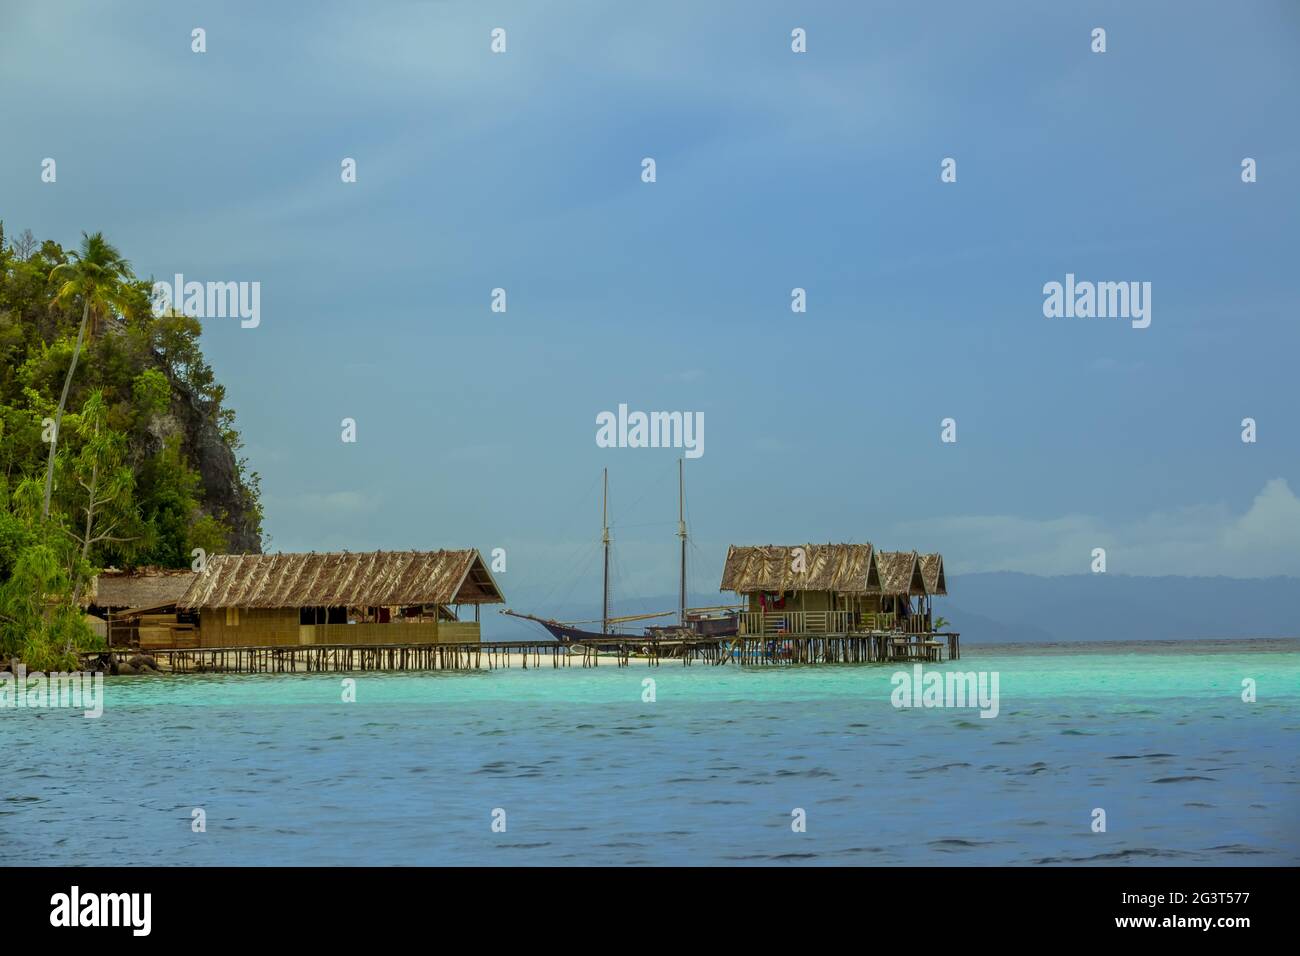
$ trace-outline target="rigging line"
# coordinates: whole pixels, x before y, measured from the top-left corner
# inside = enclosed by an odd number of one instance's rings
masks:
[[[711,571],[706,578],[700,578],[700,568],[708,564],[705,554],[696,542],[697,534],[690,516],[690,504],[691,498],[688,490],[684,497],[685,519],[688,525],[689,534],[688,539],[689,549],[688,554],[694,559],[688,561],[688,590],[694,589],[697,594],[713,593],[712,581],[721,580],[713,577]],[[712,567],[717,567],[720,575],[720,565],[708,565]]]
[[[702,562],[702,553],[690,535],[687,539],[687,555],[688,585],[693,585],[698,575],[699,566]]]
[[[601,480],[599,472],[592,479],[576,503],[571,506],[568,517],[572,518],[580,508],[585,508],[589,503],[593,491],[598,485]]]
[[[641,611],[648,611],[652,605],[647,603],[649,597],[657,597],[653,595],[648,596],[644,594],[628,601],[634,601]],[[623,583],[625,577],[621,563],[620,564],[616,555],[614,559],[615,570],[619,576],[620,583]],[[667,612],[671,614],[676,612]]]
[[[565,568],[571,568],[576,564],[580,556],[585,552],[587,556],[586,561],[583,566],[584,570],[594,556],[595,552],[589,542],[582,542],[575,546],[560,567]],[[555,582],[537,604],[541,607],[546,605],[554,595],[557,589],[564,583],[561,578]],[[576,578],[569,578],[570,591],[576,582]]]
[[[624,509],[625,514],[633,513],[634,509],[646,498],[651,491],[657,490],[662,483],[663,476],[668,469],[663,470],[652,478],[651,482],[644,487],[640,495],[635,499],[631,505]],[[674,469],[676,466],[676,459],[672,459],[671,465]]]
[[[530,635],[534,635],[535,631],[530,623],[524,621],[507,615],[502,615],[510,622],[509,626],[516,628],[517,632],[528,631]],[[492,643],[494,642],[486,641],[483,643]]]
[[[614,590],[616,582],[619,586],[625,583],[626,577],[623,567],[618,556],[615,552],[612,556],[611,587],[611,607],[615,605],[614,596],[615,592]],[[647,606],[645,602],[645,597],[642,596],[636,599],[639,604],[642,611],[646,610]]]
[[[578,503],[572,506],[570,517],[577,512],[578,508],[586,503],[591,496],[594,489],[600,480],[600,476],[594,476],[584,492]],[[569,566],[574,563],[579,553],[589,545],[585,543],[579,543],[573,550],[564,566]],[[553,596],[561,582],[556,581],[538,604],[543,607]],[[572,526],[573,521],[566,521],[566,525]],[[523,587],[528,587],[526,580]]]
[[[704,553],[695,543],[694,538],[687,538],[691,554],[697,556],[698,560],[688,562],[688,587],[693,588],[697,594],[705,593],[699,574],[699,568],[704,562]]]
[[[634,514],[636,508],[653,492],[660,491],[667,483],[664,478],[677,469],[677,460],[674,456],[666,466],[652,476],[651,480],[644,486],[641,492],[626,509],[619,509],[625,514]],[[676,519],[667,521],[656,521],[617,525],[611,525],[624,529],[672,526],[676,527]],[[646,607],[644,595],[640,600],[642,608]]]
[[[570,580],[568,589],[561,600],[556,602],[556,605],[550,605],[543,603],[540,607],[553,606],[558,605],[562,613],[563,606],[570,600],[573,591],[585,575],[596,555],[594,550],[589,552],[587,558],[579,569],[578,574]]]
[[[618,551],[612,548],[611,553],[610,596],[610,605],[613,609],[616,604],[616,597],[620,593],[622,585],[624,581],[624,572]]]
[[[704,558],[703,552],[696,543],[696,530],[691,515],[691,494],[683,487],[683,518],[687,527],[688,556],[692,559],[687,561],[687,581],[688,597],[691,590],[695,588],[695,593],[700,594],[704,593],[700,588],[699,568],[703,564]]]
[[[609,585],[609,601],[611,609],[617,605],[621,586],[624,581],[624,571],[616,548],[611,548],[611,569]],[[669,470],[666,468],[648,483],[628,507],[619,509],[623,514],[631,513],[653,491],[663,484],[663,475]],[[611,532],[640,527],[647,527],[656,524],[663,525],[671,522],[636,524],[620,524],[616,519],[610,522]],[[642,607],[645,608],[645,601],[643,597],[640,602]],[[675,459],[672,464],[676,464]]]
[[[608,588],[609,601],[608,605],[611,612],[617,611],[619,586],[621,579],[620,567],[618,561],[617,552],[611,549],[609,575],[607,584]],[[618,633],[618,625],[610,623],[609,628],[612,633]],[[611,613],[611,617],[617,615]]]

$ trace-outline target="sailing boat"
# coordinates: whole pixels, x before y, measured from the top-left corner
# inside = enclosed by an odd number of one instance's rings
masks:
[[[561,643],[608,643],[636,636],[617,634],[611,630],[611,626],[666,617],[676,613],[677,624],[646,627],[644,637],[651,640],[677,639],[702,636],[715,637],[735,636],[738,631],[737,617],[731,607],[688,608],[686,564],[688,534],[684,514],[684,463],[679,459],[679,517],[677,535],[680,540],[679,598],[677,611],[611,617],[609,580],[611,539],[608,521],[608,468],[603,473],[602,516],[601,541],[603,552],[602,618],[598,621],[562,622],[504,609],[501,613],[539,623]],[[583,629],[580,625],[598,623],[602,626],[599,632]]]

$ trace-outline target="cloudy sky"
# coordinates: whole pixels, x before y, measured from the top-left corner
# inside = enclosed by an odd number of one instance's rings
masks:
[[[70,245],[83,229],[106,231],[144,276],[261,283],[261,326],[210,319],[203,344],[238,413],[252,464],[262,474],[273,550],[506,547],[511,603],[536,609],[595,589],[600,469],[609,467],[622,597],[674,589],[675,452],[596,447],[596,414],[618,408],[703,412],[706,453],[687,465],[694,586],[715,589],[727,543],[869,540],[888,548],[942,549],[951,569],[1085,573],[1093,547],[1107,547],[1109,571],[1138,574],[1300,575],[1300,427],[1297,423],[1300,6],[1260,0],[1239,11],[1191,3],[319,3],[307,8],[257,3],[132,3],[129,21],[108,4],[0,0],[0,219]],[[1043,285],[1065,278],[1152,283],[1150,328],[1119,320],[1044,318]],[[792,28],[806,28],[808,53],[790,51]],[[792,288],[807,289],[808,312],[791,312]],[[941,419],[956,419],[957,443],[940,442]],[[57,183],[40,182],[43,158],[57,159]],[[507,313],[489,310],[494,287],[507,289]],[[344,417],[358,421],[357,443],[339,440]],[[939,181],[944,157],[957,159],[957,182]],[[1092,28],[1107,29],[1105,54],[1090,51]],[[1258,421],[1258,442],[1241,442],[1244,417]],[[358,182],[341,182],[343,158],[357,160]],[[1242,158],[1257,161],[1258,182],[1242,183]],[[642,158],[656,159],[657,182],[641,182]],[[207,53],[191,52],[193,28],[206,29]],[[506,53],[488,49],[495,27],[506,29]]]

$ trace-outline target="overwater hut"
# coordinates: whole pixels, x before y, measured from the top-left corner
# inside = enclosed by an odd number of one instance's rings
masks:
[[[882,581],[882,593],[887,597],[924,597],[927,593],[919,555],[916,551],[906,552],[883,552],[878,552],[878,563],[880,568]]]
[[[926,629],[921,619],[913,618],[916,613],[924,614],[924,600],[927,594],[920,558],[917,552],[879,552],[878,559],[882,580],[882,612],[894,616],[895,621],[906,629]]]
[[[94,578],[85,600],[90,607],[106,613],[132,608],[153,607],[175,603],[186,591],[197,575],[192,571],[155,568],[144,568],[129,572],[108,568]]]
[[[947,595],[946,580],[943,563],[942,555],[938,553],[921,554],[919,558],[927,596]]]
[[[792,633],[840,633],[856,629],[865,615],[879,613],[882,594],[880,570],[875,549],[870,543],[851,544],[732,546],[728,550],[720,590],[735,592],[745,600],[746,609],[739,614],[742,634]]]
[[[946,579],[942,555],[938,553],[918,554],[918,561],[924,583],[925,595],[920,603],[923,614],[924,629],[934,631],[932,601],[934,596],[947,596]]]
[[[782,546],[730,546],[719,590],[735,592],[745,600],[745,609],[739,614],[741,635],[838,634],[899,628],[917,631],[929,630],[929,598],[936,593],[947,594],[940,554],[922,556],[914,552],[883,552],[866,543]],[[930,568],[933,584],[926,584],[926,567]]]
[[[197,622],[194,616],[177,612],[176,604],[197,577],[193,571],[146,567],[127,572],[115,569],[106,569],[94,578],[83,602],[90,613],[103,621],[103,634],[109,646],[119,645],[166,646],[191,640]]]
[[[177,606],[198,613],[197,647],[246,647],[312,644],[368,644],[479,643],[479,605],[503,602],[503,595],[477,549],[418,552],[328,553],[258,555],[219,555],[211,557]],[[473,608],[473,621],[460,621],[459,608]]]

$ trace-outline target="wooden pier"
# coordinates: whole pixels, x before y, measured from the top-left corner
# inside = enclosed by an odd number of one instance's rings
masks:
[[[164,673],[299,673],[385,671],[493,670],[511,668],[626,666],[640,660],[650,667],[665,663],[752,666],[866,663],[900,661],[939,661],[961,657],[958,633],[922,634],[888,633],[873,634],[850,633],[807,636],[704,637],[655,640],[619,635],[584,644],[561,644],[552,640],[472,643],[364,645],[346,644],[154,649],[148,652]],[[132,648],[82,654],[83,666],[115,672],[117,663],[126,662],[141,652]]]
[[[837,634],[743,636],[733,641],[737,663],[745,665],[850,663],[877,663],[900,661],[930,661],[955,660],[960,658],[959,634],[955,632],[932,633],[879,632],[865,633],[848,632]]]

